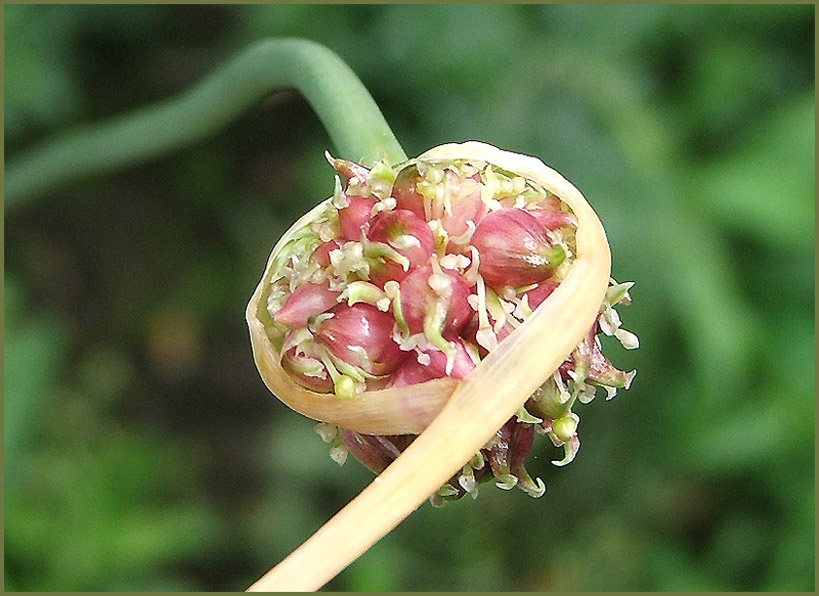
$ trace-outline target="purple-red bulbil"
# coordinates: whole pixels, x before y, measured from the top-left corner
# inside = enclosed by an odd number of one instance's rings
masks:
[[[470,293],[468,284],[462,277],[449,270],[435,272],[430,263],[418,268],[405,278],[400,285],[400,304],[404,320],[411,334],[424,333],[426,327],[433,325],[439,335],[457,336],[460,332],[474,311],[470,307],[467,300]]]
[[[416,356],[407,359],[396,369],[391,377],[390,387],[404,387],[447,376],[455,378],[464,378],[475,366],[475,362],[468,353],[464,341],[460,338],[455,338],[452,342],[454,351],[453,364],[449,373],[446,372],[448,362],[447,357],[441,350],[429,349],[422,351]]]
[[[341,292],[330,290],[326,284],[305,283],[297,288],[288,298],[281,309],[274,316],[275,321],[292,329],[297,329],[307,327],[309,318],[327,311],[337,304]]]
[[[380,286],[390,280],[401,281],[414,269],[427,263],[433,251],[433,235],[425,220],[407,210],[395,209],[397,210],[381,212],[372,219],[368,226],[367,239],[376,245],[369,248],[375,256],[370,263],[370,281]],[[378,250],[385,245],[406,261],[397,258],[388,251]]]
[[[392,339],[394,320],[391,314],[381,311],[374,306],[364,303],[357,303],[351,306],[344,304],[339,304],[328,311],[329,317],[323,319],[315,325],[315,340],[329,349],[334,356],[350,365],[357,367],[366,373],[374,375],[384,375],[395,369],[407,355]]]
[[[334,239],[320,244],[313,252],[311,257],[321,268],[326,268],[330,266],[330,252],[341,248],[342,246],[339,240]]]
[[[345,240],[354,241],[360,240],[367,231],[370,226],[370,221],[372,218],[371,210],[377,201],[375,199],[357,196],[349,197],[349,205],[339,210],[339,222],[341,229],[342,236]]]
[[[563,248],[554,244],[548,239],[545,228],[538,219],[523,209],[513,208],[492,212],[481,221],[473,235],[471,243],[477,249],[480,256],[479,272],[489,285],[518,287],[545,281],[564,260],[566,255]]]

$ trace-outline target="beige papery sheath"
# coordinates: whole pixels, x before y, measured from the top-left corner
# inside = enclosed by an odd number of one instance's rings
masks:
[[[589,331],[596,317],[609,283],[611,256],[603,226],[581,193],[561,175],[533,157],[508,152],[483,143],[471,141],[461,144],[443,144],[396,168],[422,161],[473,160],[485,162],[540,184],[568,204],[577,218],[576,257],[564,280],[524,324],[507,337],[464,379],[445,378],[400,388],[366,392],[351,399],[341,399],[333,394],[318,394],[296,384],[279,364],[280,358],[265,331],[267,292],[273,272],[273,259],[280,249],[312,218],[322,211],[323,203],[300,219],[274,248],[262,278],[246,310],[255,361],[268,388],[289,407],[309,417],[367,434],[420,434],[412,444],[361,493],[296,550],[252,585],[248,591],[302,591],[318,589],[394,528],[448,480],[493,437],[496,432],[554,372]]]

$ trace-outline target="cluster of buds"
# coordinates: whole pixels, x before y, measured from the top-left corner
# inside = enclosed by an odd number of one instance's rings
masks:
[[[571,268],[576,252],[577,221],[569,205],[536,181],[484,161],[472,159],[415,160],[394,168],[382,162],[371,168],[326,155],[337,173],[334,196],[314,211],[276,255],[265,291],[265,333],[277,352],[281,368],[300,386],[338,400],[349,400],[367,392],[410,387],[438,378],[464,378],[500,343],[522,325],[560,284]],[[629,285],[611,282],[592,329],[554,374],[465,466],[432,497],[433,504],[477,493],[478,482],[492,479],[502,488],[518,487],[536,497],[546,491],[542,481],[532,479],[523,466],[536,434],[546,434],[565,454],[555,465],[570,463],[579,448],[574,402],[589,402],[601,386],[610,400],[619,388],[628,388],[636,372],[618,371],[603,354],[599,334],[614,336],[628,349],[637,347],[637,337],[622,328],[615,306],[629,304]],[[414,435],[373,435],[323,423],[316,428],[331,447],[331,456],[342,464],[349,453],[379,474],[413,441]]]

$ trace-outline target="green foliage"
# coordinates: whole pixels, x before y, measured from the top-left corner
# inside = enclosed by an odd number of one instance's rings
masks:
[[[548,491],[540,500],[481,486],[481,496],[437,510],[425,505],[327,587],[339,590],[814,590],[815,586],[814,364],[815,228],[814,6],[810,5],[641,6],[399,5],[96,6],[9,5],[5,7],[6,158],[51,133],[149,104],[186,88],[253,41],[270,36],[306,36],[335,50],[363,79],[410,156],[442,142],[476,139],[539,156],[580,187],[607,226],[617,280],[636,280],[623,322],[641,336],[640,351],[608,350],[615,366],[639,371],[631,390],[582,411],[583,446],[576,461],[560,471],[547,463],[559,453],[546,441],[537,442],[530,472],[545,479]],[[371,475],[351,461],[340,470],[307,420],[273,400],[254,371],[242,313],[275,240],[300,214],[333,191],[332,171],[322,156],[330,141],[306,103],[291,93],[272,95],[212,140],[129,170],[62,190],[5,215],[5,574],[7,590],[241,590],[300,543],[368,483]]]

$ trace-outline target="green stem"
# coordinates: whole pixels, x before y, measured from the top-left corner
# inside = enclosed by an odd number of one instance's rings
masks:
[[[406,160],[406,156],[371,96],[352,70],[333,52],[313,42],[297,39],[265,40],[254,45],[214,72],[189,91],[158,105],[148,107],[135,113],[91,126],[45,143],[7,165],[5,175],[5,208],[9,209],[64,184],[138,163],[201,140],[213,134],[245,111],[267,93],[284,88],[294,88],[304,95],[319,117],[341,157],[370,164],[384,157],[392,164]]]

